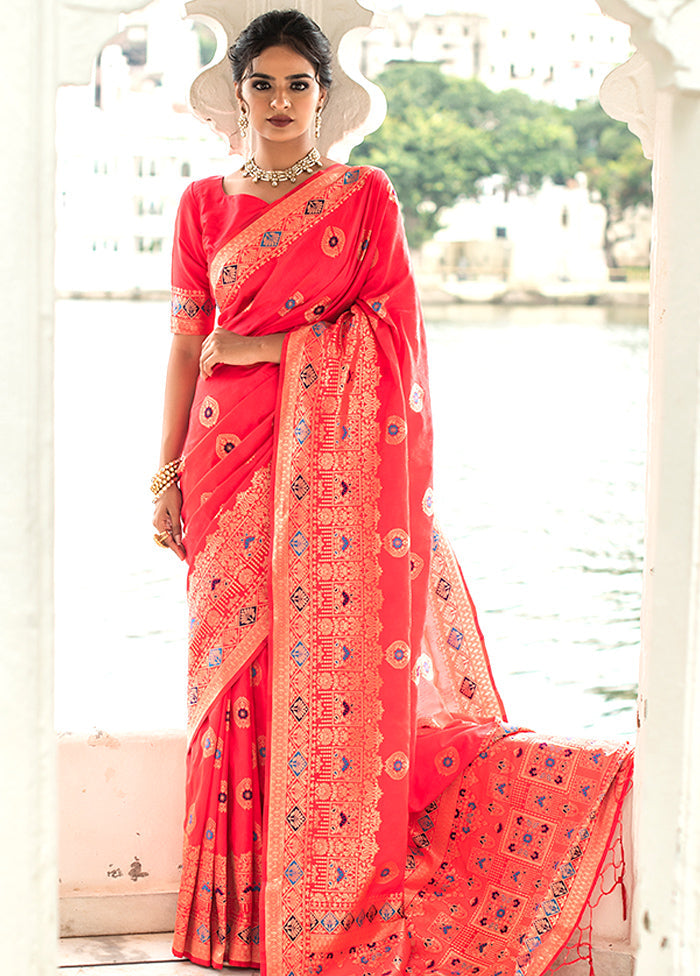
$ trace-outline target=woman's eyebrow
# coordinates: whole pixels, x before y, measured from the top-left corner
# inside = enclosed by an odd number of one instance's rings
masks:
[[[313,79],[313,76],[307,73],[297,73],[285,77],[285,80],[293,80],[305,78]],[[253,72],[247,77],[252,78],[258,78],[266,80],[275,80],[273,76],[260,72]]]

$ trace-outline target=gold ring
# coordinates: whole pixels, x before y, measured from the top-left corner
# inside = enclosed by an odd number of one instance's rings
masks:
[[[165,540],[170,537],[170,533],[166,531],[159,534],[157,532],[154,536],[154,540],[156,544],[160,547],[165,548],[170,548]]]

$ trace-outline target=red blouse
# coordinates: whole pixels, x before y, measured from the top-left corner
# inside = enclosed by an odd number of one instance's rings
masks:
[[[208,335],[215,326],[216,306],[209,280],[210,264],[220,248],[266,210],[270,204],[254,195],[245,193],[230,195],[224,192],[222,176],[213,176],[190,183],[182,195],[175,222],[172,261],[171,331],[176,334],[197,335]]]

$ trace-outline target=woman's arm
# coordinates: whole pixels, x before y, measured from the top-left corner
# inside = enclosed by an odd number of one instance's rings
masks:
[[[177,334],[173,337],[166,377],[162,440],[161,445],[160,466],[181,455],[187,432],[190,411],[199,372],[199,362],[203,343],[206,337],[201,335],[185,335]]]
[[[167,370],[160,461],[160,467],[181,455],[187,433],[190,411],[200,367],[200,356],[205,337],[201,335],[189,335],[175,334],[173,338]],[[181,508],[182,499],[179,487],[175,484],[169,487],[155,503],[153,523],[157,531],[170,533],[171,540],[167,545],[182,559],[186,558],[182,543]]]
[[[201,348],[200,371],[203,377],[210,377],[215,366],[220,364],[246,366],[263,362],[280,363],[283,345],[286,333],[279,333],[257,336],[243,336],[217,326],[206,338]]]
[[[198,376],[210,377],[216,364],[247,365],[263,362],[280,363],[285,333],[280,333],[264,336],[242,336],[217,327],[207,336],[174,334],[167,370],[160,462],[160,467],[181,455],[187,432],[191,407]],[[178,485],[171,485],[155,503],[153,524],[159,533],[170,533],[168,545],[181,559],[185,558],[182,536],[181,512],[182,498]]]

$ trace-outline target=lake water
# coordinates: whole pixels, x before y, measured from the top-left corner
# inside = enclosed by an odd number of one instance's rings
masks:
[[[563,308],[501,308],[494,306],[428,310],[428,325],[436,441],[436,510],[455,547],[479,611],[496,679],[511,720],[546,731],[613,737],[634,735],[642,572],[647,346],[646,314],[635,309]],[[59,730],[152,730],[185,726],[186,619],[184,566],[153,544],[149,482],[157,463],[165,365],[169,344],[166,302],[66,301],[58,304],[56,340],[56,690],[56,719]]]

